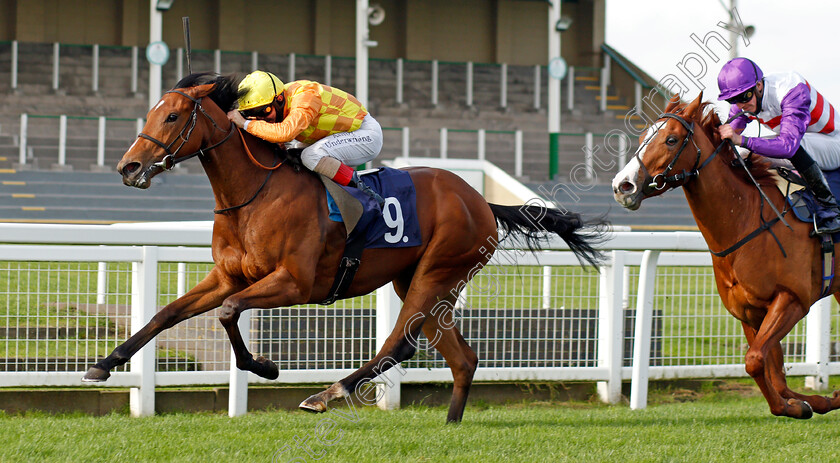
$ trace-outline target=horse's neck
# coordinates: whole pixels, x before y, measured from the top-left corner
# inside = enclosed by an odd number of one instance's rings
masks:
[[[238,206],[251,199],[266,179],[270,171],[256,165],[246,153],[243,139],[239,133],[233,133],[228,141],[208,153],[202,163],[212,187],[218,208],[226,208]],[[271,173],[272,179],[258,194],[263,195],[269,191],[272,196],[293,195],[303,187],[300,183],[305,181],[307,176],[297,174],[284,165]],[[280,161],[266,144],[251,142],[248,147],[256,161],[264,166],[269,167]],[[270,189],[271,183],[284,185],[281,189]]]
[[[760,196],[756,188],[745,186],[742,180],[736,178],[733,168],[721,159],[715,159],[706,166],[695,179],[684,186],[686,198],[701,232],[712,250],[719,251],[732,245],[758,226],[761,206]]]

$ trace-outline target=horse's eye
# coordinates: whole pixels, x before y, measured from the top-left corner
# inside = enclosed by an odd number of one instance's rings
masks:
[[[677,141],[677,138],[674,136],[672,135],[667,137],[665,142],[666,142],[667,145],[672,146],[676,145]]]
[[[167,122],[175,122],[178,118],[178,114],[176,113],[170,113],[167,118],[166,121]]]

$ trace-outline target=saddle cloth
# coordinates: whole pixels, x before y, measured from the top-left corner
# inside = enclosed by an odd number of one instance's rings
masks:
[[[812,193],[803,187],[804,183],[798,175],[785,170],[779,169],[781,182],[777,180],[777,184],[783,194],[787,194],[787,201],[790,206],[794,216],[801,221],[809,223],[813,223],[814,214],[821,215],[827,213],[826,209],[818,203]],[[840,197],[840,169],[823,172],[829,186],[836,199]],[[833,235],[834,242],[840,241],[840,233]],[[788,195],[787,187],[787,181],[790,181],[790,192]]]
[[[416,208],[416,190],[409,174],[401,170],[384,167],[358,173],[364,183],[382,196],[386,201],[381,211],[379,205],[371,198],[356,188],[342,186],[322,176],[327,192],[327,201],[331,220],[345,222],[349,242],[364,238],[364,248],[407,247],[419,246],[422,242]]]

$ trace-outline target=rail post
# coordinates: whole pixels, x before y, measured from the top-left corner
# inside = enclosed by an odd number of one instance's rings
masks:
[[[598,381],[597,386],[598,394],[602,401],[613,404],[620,400],[622,375],[624,334],[623,333],[623,308],[621,302],[623,275],[627,251],[611,251],[611,262],[602,270],[600,278],[599,305],[599,335],[597,352],[598,366],[608,369],[608,377],[606,381]]]
[[[500,73],[500,108],[507,108],[507,81],[508,67],[507,63],[502,63]]]
[[[439,65],[438,60],[433,60],[431,64],[431,102],[433,106],[437,106],[439,99],[438,92],[439,70]]]
[[[395,325],[401,306],[401,301],[394,290],[393,285],[390,283],[376,290],[376,346],[377,352],[381,349]],[[379,370],[379,375],[376,382],[377,390],[377,406],[384,411],[400,408],[401,373],[405,372],[400,365],[396,364],[391,366],[388,370],[384,371]]]
[[[59,136],[58,159],[58,165],[62,166],[66,165],[66,150],[67,128],[67,116],[63,114],[59,116]]]
[[[396,95],[395,99],[397,104],[403,104],[403,59],[399,57],[396,61]]]
[[[514,160],[515,164],[514,168],[514,172],[516,177],[522,177],[523,173],[523,134],[522,130],[516,130],[514,133],[514,146],[515,144]]]
[[[826,390],[829,386],[829,367],[831,332],[831,307],[830,298],[825,298],[816,302],[811,308],[807,316],[806,329],[806,362],[817,364],[815,375],[805,377],[805,386],[816,391]]]
[[[13,39],[11,46],[11,90],[17,90],[18,86],[18,41]]]
[[[324,80],[325,85],[331,86],[332,66],[332,56],[328,54],[324,58],[325,73]]]
[[[237,367],[235,355],[232,346],[231,349],[230,380],[228,411],[228,416],[233,417],[247,414],[248,392],[248,372],[241,370]],[[251,311],[243,311],[240,315],[238,323],[242,339],[246,346],[250,343]]]
[[[567,109],[571,112],[574,108],[574,92],[575,74],[575,70],[574,66],[570,66],[568,70],[567,77]]]
[[[20,115],[19,150],[19,165],[26,165],[27,136],[28,128],[28,115],[24,113]]]
[[[92,92],[97,93],[99,90],[99,45],[94,43],[92,50]]]
[[[643,256],[640,271],[639,287],[636,308],[632,371],[630,409],[641,409],[646,408],[647,401],[650,357],[650,350],[653,312],[653,304],[656,272],[660,250],[645,250]]]
[[[440,159],[446,159],[448,154],[448,128],[440,128]]]
[[[409,127],[403,127],[401,132],[402,136],[402,157],[409,158],[410,135],[410,131]]]
[[[132,267],[137,269],[133,272],[131,324],[132,335],[135,334],[149,322],[156,312],[157,302],[158,250],[157,246],[143,246],[143,259]],[[130,389],[130,407],[131,415],[136,417],[153,415],[155,410],[155,393],[156,341],[152,339],[132,357],[130,364],[131,372],[139,374],[141,385]]]
[[[104,167],[105,163],[105,149],[106,127],[106,119],[103,115],[98,118],[98,127],[97,150],[97,166]]]
[[[474,103],[474,64],[472,61],[468,61],[466,67],[466,107],[472,107]]]
[[[540,109],[541,85],[541,65],[534,65],[534,109]]]
[[[138,46],[131,46],[131,69],[130,92],[135,95],[138,91],[139,56],[138,51]]]
[[[60,55],[60,45],[57,41],[53,45],[53,63],[52,86],[52,91],[57,92],[59,88],[59,77]]]

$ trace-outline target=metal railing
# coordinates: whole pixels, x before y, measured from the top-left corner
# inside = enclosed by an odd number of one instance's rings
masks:
[[[746,376],[742,362],[746,344],[737,321],[726,313],[716,293],[707,247],[698,232],[636,233],[619,232],[603,246],[610,258],[599,274],[583,271],[561,242],[551,242],[553,250],[535,255],[515,250],[500,251],[462,293],[456,308],[459,328],[481,358],[476,381],[598,381],[601,399],[613,403],[620,399],[622,380],[632,380],[631,407],[645,407],[648,379],[665,378]],[[1,224],[0,232],[0,286],[0,328],[7,334],[0,339],[0,386],[78,386],[86,368],[140,328],[159,309],[197,282],[211,268],[209,223],[88,226]],[[396,319],[401,304],[387,285],[373,295],[342,301],[327,308],[310,306],[250,311],[239,321],[251,350],[278,362],[282,383],[331,383],[345,376],[374,355]],[[268,382],[238,370],[230,362],[230,347],[213,311],[166,331],[108,379],[107,386],[132,387],[131,410],[134,415],[153,414],[155,386],[202,384],[231,384],[230,415],[246,413],[248,384]],[[808,316],[784,341],[788,374],[810,376],[810,385],[825,387],[829,375],[840,372],[828,325],[836,328],[840,320],[825,301],[814,306]],[[440,355],[421,344],[416,357],[387,373],[378,404],[385,409],[399,406],[399,383],[452,381],[452,377]]]
[[[249,72],[258,68],[262,64],[290,82],[302,77],[298,69],[298,61],[319,62],[315,67],[323,68],[323,74],[313,76],[310,68],[303,78],[320,80],[327,85],[331,85],[335,77],[335,61],[353,59],[328,55],[284,54],[261,54],[255,51],[247,52],[194,49],[192,58],[199,69],[211,70],[217,73],[230,72]],[[475,95],[474,70],[476,66],[498,68],[495,85],[498,89],[498,107],[507,109],[509,102],[509,65],[505,63],[443,62],[436,60],[407,60],[399,59],[372,59],[371,61],[393,64],[393,73],[396,104],[404,104],[405,66],[409,65],[427,72],[430,89],[430,102],[434,107],[439,104],[439,90],[441,86],[440,67],[445,65],[452,73],[464,72],[464,101],[467,107],[474,107]],[[72,48],[89,50],[91,86],[90,90],[95,93],[100,91],[100,78],[103,61],[110,57],[100,57],[100,49],[124,50],[124,54],[131,59],[129,82],[131,93],[137,93],[141,72],[141,50],[135,47],[65,44],[55,42],[51,46],[51,62],[50,86],[53,91],[59,91],[66,87],[62,82],[62,49]],[[10,49],[10,89],[19,90],[21,43],[14,41],[8,42]],[[542,78],[545,66],[512,66],[519,68],[534,68],[531,85],[534,109],[541,109]],[[171,59],[165,66],[175,83],[184,76],[184,49],[175,48]],[[387,66],[382,70],[390,73],[391,66]],[[277,72],[282,68],[286,68],[284,73]],[[246,61],[240,60],[241,56],[247,57]],[[223,61],[223,55],[227,55],[228,59]],[[489,83],[485,82],[481,88],[486,87]]]

